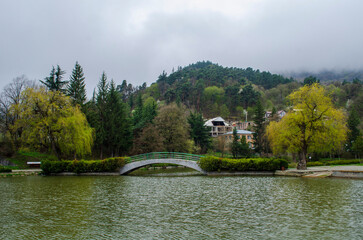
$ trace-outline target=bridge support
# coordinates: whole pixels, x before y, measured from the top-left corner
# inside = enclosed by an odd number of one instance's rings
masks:
[[[200,168],[196,161],[185,160],[168,158],[169,159],[154,159],[139,161],[129,163],[120,169],[120,175],[124,175],[137,169],[151,164],[164,163],[174,164],[184,166],[190,168],[191,168],[200,172],[203,174],[207,174],[204,170]]]

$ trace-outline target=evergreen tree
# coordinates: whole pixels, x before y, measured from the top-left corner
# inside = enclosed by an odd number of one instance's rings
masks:
[[[82,106],[86,100],[85,78],[84,75],[82,67],[76,62],[75,66],[70,77],[70,78],[67,89],[67,95],[70,96],[73,101],[73,103]]]
[[[246,136],[242,136],[240,140],[240,152],[241,156],[248,157],[250,156],[250,149],[246,139]]]
[[[144,105],[141,94],[138,94],[136,102],[136,106],[133,112],[133,119],[132,117],[133,122],[133,126],[134,134],[138,135],[145,126],[146,126],[149,122],[150,124],[157,114],[157,106],[154,99],[151,96],[151,100],[147,99],[148,100]]]
[[[131,145],[132,141],[132,136],[131,123],[128,111],[125,105],[122,101],[119,93],[116,89],[115,85],[112,80],[110,86],[107,96],[106,114],[105,117],[105,127],[107,135],[106,137],[106,141],[110,156],[125,154]]]
[[[255,125],[253,128],[254,132],[253,134],[255,151],[260,154],[263,150],[263,139],[265,131],[265,117],[264,119],[265,113],[263,107],[260,100],[258,100],[255,107],[254,116],[253,120]]]
[[[231,152],[233,156],[233,158],[238,158],[238,157],[240,154],[240,145],[241,147],[239,140],[239,138],[237,134],[237,130],[235,127],[233,130],[233,137],[231,145]]]
[[[65,81],[62,81],[63,76],[65,73],[65,71],[61,70],[60,66],[58,64],[56,70],[53,66],[49,76],[45,78],[45,81],[40,80],[40,82],[44,84],[49,90],[54,91],[59,91],[63,93],[65,93],[66,90],[63,87],[69,82]]]
[[[143,102],[141,94],[140,93],[137,97],[136,102],[136,106],[134,110],[133,111],[133,124],[134,132],[136,132],[140,130],[144,127],[143,114]]]
[[[126,95],[127,87],[127,81],[125,80],[123,80],[122,84],[117,86],[117,90],[121,95],[123,101],[126,102],[127,98],[127,93]]]
[[[348,133],[347,150],[349,151],[351,150],[354,143],[360,135],[360,131],[358,128],[360,121],[357,111],[353,108],[354,109],[350,112],[347,123],[348,123],[348,127],[349,131]]]
[[[201,148],[201,153],[206,153],[207,151],[211,146],[211,142],[210,131],[208,127],[204,126],[204,121],[201,114],[199,113],[190,113],[190,115],[188,118],[188,122],[190,126],[190,135],[192,139],[193,139],[195,144]]]
[[[96,144],[99,149],[100,153],[100,158],[103,159],[103,153],[106,142],[106,136],[107,134],[105,125],[107,120],[106,118],[107,104],[107,98],[109,87],[106,75],[104,71],[101,76],[101,78],[98,84],[98,90],[96,98],[96,104],[97,108],[98,116],[97,126],[94,126],[96,130]]]
[[[315,77],[311,76],[308,77],[304,79],[304,83],[302,84],[307,85],[311,85],[315,83],[320,83],[320,80]]]

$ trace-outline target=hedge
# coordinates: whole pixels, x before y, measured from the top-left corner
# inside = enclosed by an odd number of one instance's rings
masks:
[[[88,172],[112,172],[116,171],[121,167],[125,166],[125,157],[116,157],[114,158],[110,158],[102,160],[95,160],[87,161],[83,160],[63,161],[43,161],[41,165],[41,170],[42,168],[44,175],[48,175],[52,173],[69,172],[74,172],[78,174]]]
[[[12,170],[11,169],[4,166],[0,165],[0,172],[11,172]]]
[[[236,159],[222,158],[211,156],[207,156],[201,158],[198,164],[203,170],[208,171],[272,171],[279,170],[283,168],[288,169],[288,161],[284,159],[274,158],[256,158]]]
[[[341,159],[343,160],[336,160],[320,162],[318,161],[313,162],[309,162],[308,161],[307,166],[311,167],[314,166],[321,166],[338,165],[343,165],[354,164],[358,164],[362,162],[362,160],[358,159],[351,159],[347,160]]]

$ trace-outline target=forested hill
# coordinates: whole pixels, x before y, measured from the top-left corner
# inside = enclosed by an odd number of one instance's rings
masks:
[[[288,95],[302,86],[302,82],[295,81],[293,78],[287,78],[280,75],[263,72],[249,68],[244,69],[223,67],[208,61],[206,62],[198,62],[183,68],[180,67],[169,75],[164,72],[159,76],[157,82],[146,88],[146,84],[128,97],[124,97],[129,101],[131,108],[135,108],[136,98],[141,91],[142,97],[146,102],[147,99],[169,103],[173,102],[182,103],[188,108],[202,113],[205,118],[220,116],[227,119],[245,119],[245,113],[247,110],[249,119],[253,114],[253,110],[259,98],[262,102],[264,109],[270,111],[274,108],[277,110],[286,110],[289,104],[286,99]],[[335,81],[327,75],[324,79],[328,79],[331,81],[323,81],[318,74],[316,78],[310,78],[323,82],[327,90],[331,96],[336,107],[351,109],[355,108],[358,112],[361,118],[363,114],[362,102],[363,97],[362,90],[363,83],[358,78],[344,82]]]
[[[263,91],[274,88],[280,84],[285,84],[294,82],[294,80],[268,72],[256,70],[249,68],[244,69],[238,68],[230,68],[221,66],[208,61],[204,61],[195,63],[183,68],[180,67],[169,75],[164,72],[160,75],[157,81],[144,91],[144,99],[150,96],[157,100],[165,101],[166,103],[175,102],[180,102],[184,104],[189,108],[202,112],[205,117],[222,116],[227,117],[240,117],[243,110],[254,106]]]
[[[236,84],[243,85],[249,83],[261,86],[266,89],[272,88],[282,83],[287,83],[293,81],[292,78],[283,77],[282,75],[272,74],[270,72],[255,70],[249,67],[245,69],[230,67],[224,67],[209,61],[203,61],[195,63],[183,68],[179,67],[176,72],[174,71],[168,76],[164,73],[160,76],[157,82],[160,83],[165,83],[170,86],[188,81],[192,83],[196,83],[203,84],[207,87],[212,86],[224,87]]]

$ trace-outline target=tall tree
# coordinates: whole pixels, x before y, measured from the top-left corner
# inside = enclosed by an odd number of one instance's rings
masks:
[[[12,147],[18,148],[20,143],[19,141],[21,136],[22,130],[23,129],[19,128],[15,131],[10,132],[11,128],[20,117],[21,112],[19,108],[15,107],[19,105],[22,102],[23,98],[22,92],[27,88],[31,87],[35,87],[35,82],[28,80],[26,76],[22,74],[22,76],[14,78],[10,84],[6,85],[0,95],[0,131],[3,135],[3,139],[10,137],[10,141],[15,145]],[[9,137],[7,133],[11,133]]]
[[[18,106],[21,111],[21,118],[13,125],[13,129],[22,128],[22,146],[37,150],[50,150],[60,159],[70,157],[83,156],[91,153],[93,141],[93,129],[89,127],[88,123],[83,113],[76,107],[72,106],[70,99],[58,91],[48,91],[43,88],[36,90],[32,88],[28,88],[23,93],[24,99]]]
[[[254,125],[253,129],[254,131],[253,135],[255,151],[258,153],[259,153],[263,152],[264,148],[263,150],[264,143],[263,145],[263,139],[265,132],[265,112],[262,105],[260,100],[257,100],[256,107],[255,106],[254,116],[253,120],[255,125]]]
[[[73,70],[72,69],[72,74],[68,83],[67,90],[67,95],[70,96],[74,104],[79,104],[77,105],[83,106],[83,105],[86,100],[85,78],[84,76],[83,69],[80,65],[79,65],[77,61]]]
[[[231,152],[233,156],[233,158],[238,158],[240,154],[240,147],[239,136],[237,134],[237,130],[235,127],[233,130],[232,142],[230,148],[231,148]]]
[[[157,127],[160,134],[164,140],[163,144],[166,151],[171,152],[190,152],[190,146],[188,128],[187,118],[185,113],[185,109],[179,107],[175,104],[170,104],[160,109],[159,113],[154,122]]]
[[[234,158],[244,157],[248,157],[250,154],[250,149],[245,136],[243,136],[240,138],[237,133],[238,133],[236,128],[234,128],[233,131],[233,137],[232,142],[230,148],[231,148],[231,152]]]
[[[293,105],[294,110],[290,112],[279,122],[270,122],[267,131],[268,137],[274,154],[284,152],[299,153],[298,169],[306,169],[306,158],[309,153],[322,153],[340,149],[347,138],[346,118],[342,110],[335,109],[330,97],[328,97],[323,87],[316,83],[311,85],[306,85],[290,95],[289,98]]]
[[[259,92],[255,91],[252,85],[253,84],[249,84],[243,87],[241,92],[240,93],[241,100],[245,109],[246,109],[250,106],[253,106],[258,100],[260,96]]]
[[[152,97],[150,97],[144,102],[142,98],[141,94],[138,94],[136,102],[136,106],[132,113],[133,117],[132,116],[133,124],[133,128],[135,136],[139,136],[138,135],[145,126],[146,126],[149,122],[150,124],[157,114],[157,105],[155,101]]]
[[[100,158],[103,159],[103,153],[106,142],[107,133],[106,130],[106,125],[105,125],[107,120],[106,118],[107,112],[106,114],[107,108],[107,97],[109,89],[109,85],[107,81],[107,77],[105,72],[103,72],[101,76],[100,80],[98,84],[98,89],[96,99],[96,104],[97,108],[98,116],[97,126],[95,126],[96,132],[96,143],[99,149],[100,153]]]
[[[106,137],[106,142],[108,147],[109,153],[112,156],[123,154],[124,155],[131,145],[132,141],[132,135],[131,122],[130,117],[126,108],[126,104],[122,103],[121,97],[119,93],[116,89],[115,85],[112,80],[110,86],[107,96],[107,100],[105,120],[105,129],[107,134]]]
[[[190,135],[196,145],[200,147],[201,151],[201,153],[206,153],[207,151],[211,146],[211,142],[210,131],[208,127],[204,126],[204,121],[201,114],[199,113],[193,113],[191,112],[188,118],[188,122],[190,126]]]
[[[349,131],[348,133],[347,150],[350,152],[354,143],[360,135],[360,131],[358,127],[360,123],[360,120],[357,111],[353,108],[350,112],[347,123],[348,123],[348,127]]]
[[[155,125],[156,124],[149,123],[144,127],[139,135],[135,140],[133,149],[132,154],[139,154],[153,152],[159,152],[164,151],[164,144],[163,146],[164,138],[160,135],[159,131]]]
[[[61,70],[60,66],[58,64],[56,69],[54,66],[53,66],[49,76],[45,78],[45,81],[40,80],[40,82],[44,84],[49,90],[54,91],[59,91],[63,93],[67,92],[65,88],[64,90],[64,86],[69,82],[67,81],[62,81],[63,76],[65,73],[65,71]]]

